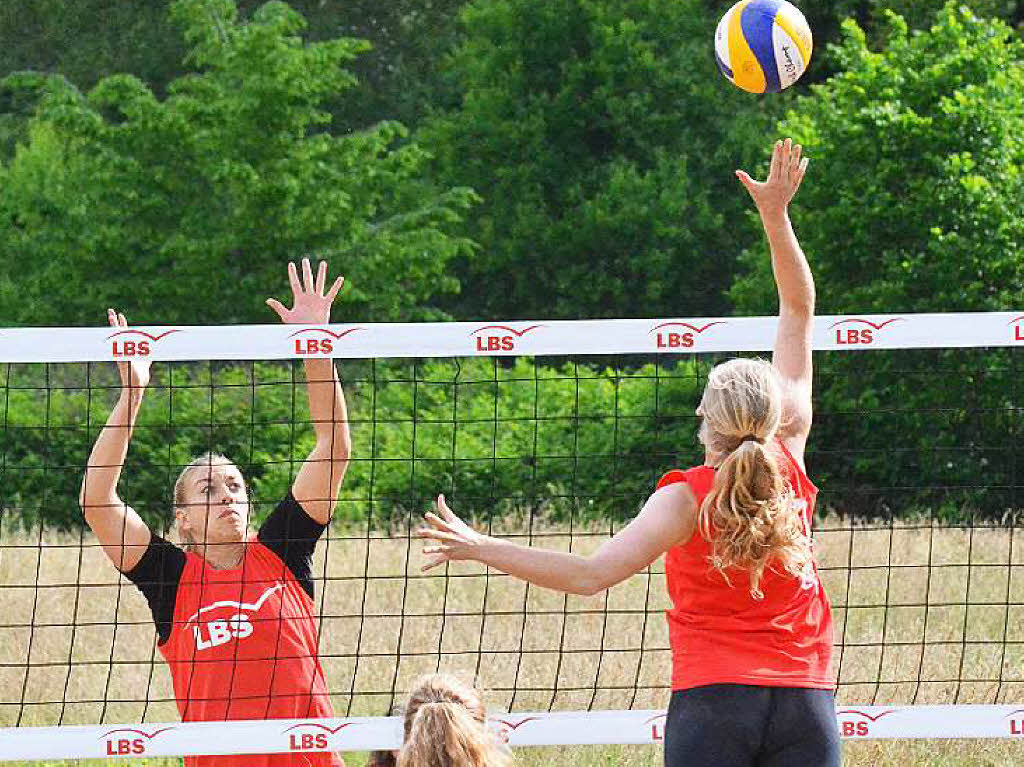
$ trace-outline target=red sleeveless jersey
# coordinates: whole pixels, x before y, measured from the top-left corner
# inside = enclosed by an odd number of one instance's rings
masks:
[[[833,640],[831,609],[816,567],[803,579],[766,567],[759,586],[765,597],[759,600],[750,595],[749,571],[736,567],[726,571],[732,585],[710,565],[711,543],[703,538],[698,528],[687,543],[672,547],[666,554],[666,581],[673,608],[667,611],[673,663],[672,688],[677,690],[722,683],[788,687],[832,689],[835,685],[830,663]],[[809,534],[818,490],[782,443],[775,443],[780,469],[794,491]],[[712,488],[716,469],[700,465],[686,471],[672,470],[658,482],[658,489],[677,482],[686,482],[695,496],[698,508]]]
[[[249,540],[240,568],[222,571],[211,567],[199,556],[189,552],[178,588],[171,635],[160,648],[168,664],[182,721],[204,721],[334,717],[318,654],[318,634],[313,601],[281,559],[256,539]],[[307,767],[338,767],[344,763],[332,753],[319,753],[189,757],[184,761],[188,767]]]

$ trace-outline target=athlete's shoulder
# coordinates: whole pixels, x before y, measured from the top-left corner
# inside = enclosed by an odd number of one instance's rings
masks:
[[[683,483],[689,484],[696,493],[703,485],[713,482],[714,468],[705,464],[687,469],[673,469],[665,473],[658,481],[656,485],[656,491],[674,484]]]

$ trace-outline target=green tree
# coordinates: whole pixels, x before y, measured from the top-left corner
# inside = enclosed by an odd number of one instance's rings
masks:
[[[114,73],[134,74],[162,98],[170,82],[188,72],[183,60],[189,49],[169,15],[167,0],[112,3],[108,0],[77,0],[73,3],[51,0],[24,3],[19,0],[0,0],[0,75],[25,70],[63,75],[83,90],[90,90],[101,78]],[[342,133],[388,119],[414,125],[432,102],[442,96],[445,84],[437,69],[442,55],[452,45],[458,12],[465,0],[392,0],[386,3],[364,0],[341,3],[318,0],[293,0],[288,4],[308,20],[307,39],[317,41],[348,37],[364,39],[373,47],[348,64],[358,82],[343,94],[328,99],[325,106],[335,119],[331,132]],[[24,139],[28,116],[9,103],[0,118],[0,155],[8,159],[16,141]],[[239,18],[250,19],[263,0],[236,0]]]
[[[723,295],[740,243],[749,242],[750,231],[733,225],[733,219],[749,205],[731,172],[762,150],[768,119],[787,99],[758,100],[730,86],[716,71],[712,53],[713,22],[700,3],[675,0],[480,0],[467,6],[462,16],[461,43],[445,65],[460,100],[457,106],[430,119],[418,136],[437,157],[436,174],[444,184],[468,184],[484,198],[465,230],[482,247],[455,262],[459,278],[475,289],[464,292],[453,310],[459,316],[603,317],[717,313],[727,310]]]
[[[911,34],[903,18],[892,15],[892,30],[881,52],[872,52],[860,27],[847,21],[845,41],[835,52],[843,71],[797,101],[779,129],[805,144],[812,170],[800,193],[795,221],[817,277],[820,313],[987,311],[1017,308],[1024,286],[1024,218],[1020,213],[1024,174],[1024,48],[1003,22],[983,19],[952,2],[939,12],[930,28]],[[1012,447],[1020,437],[1010,383],[1013,358],[1006,350],[979,355],[962,352],[914,352],[829,355],[819,378],[819,439],[833,457],[821,468],[850,493],[839,493],[835,503],[856,512],[879,513],[893,509],[893,499],[878,489],[924,484],[897,505],[961,514],[966,507],[1001,517],[1010,505],[997,486],[1017,483]],[[744,254],[745,273],[731,291],[738,307],[751,312],[770,311],[775,302],[771,278],[759,248]],[[984,475],[988,490],[971,490]]]
[[[467,189],[436,189],[422,177],[427,156],[398,123],[384,122],[365,130],[332,137],[326,104],[352,87],[355,80],[346,67],[367,45],[347,37],[307,44],[301,37],[305,20],[283,3],[266,3],[244,23],[231,0],[179,0],[172,5],[173,18],[184,30],[191,73],[171,81],[163,100],[135,76],[117,75],[103,78],[85,96],[62,77],[26,73],[9,76],[3,85],[23,100],[31,93],[38,101],[28,142],[17,149],[0,192],[0,258],[19,267],[0,278],[0,309],[10,322],[32,324],[92,324],[105,305],[123,305],[135,322],[231,322],[268,320],[261,296],[281,292],[283,262],[308,250],[330,257],[355,286],[346,301],[348,313],[380,320],[425,316],[419,307],[428,296],[455,288],[444,264],[471,245],[450,231],[474,197]]]

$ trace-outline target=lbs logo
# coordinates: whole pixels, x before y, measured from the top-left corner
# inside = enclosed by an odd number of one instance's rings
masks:
[[[475,338],[475,352],[508,352],[515,351],[518,340],[533,331],[544,326],[537,324],[518,330],[509,326],[499,325],[484,326],[471,332],[470,336]]]
[[[644,725],[650,727],[650,731],[651,741],[660,742],[664,740],[664,732],[667,714],[663,713],[645,720]]]
[[[836,712],[841,736],[851,738],[866,737],[870,735],[872,726],[879,720],[890,714],[895,713],[895,709],[881,711],[873,716],[857,709],[846,709]]]
[[[1009,735],[1015,737],[1024,737],[1024,709],[1019,709],[1006,715]]]
[[[330,737],[355,723],[351,722],[345,723],[333,728],[318,722],[294,724],[283,732],[288,735],[288,747],[290,751],[321,751],[330,749]]]
[[[141,755],[146,753],[148,743],[162,733],[176,728],[172,727],[166,727],[150,733],[139,729],[123,728],[112,730],[100,736],[105,742],[105,752],[107,756],[120,756]]]
[[[191,625],[197,651],[202,651],[226,644],[233,638],[240,640],[250,637],[255,630],[249,613],[257,613],[266,601],[275,593],[285,587],[280,583],[267,589],[254,603],[241,602],[230,600],[222,600],[201,608],[186,621],[186,627]],[[225,619],[217,619],[200,622],[200,617],[206,613],[219,610],[230,611],[230,615]]]
[[[1012,340],[1019,342],[1024,341],[1024,328],[1022,328],[1022,321],[1024,321],[1024,315],[1012,319],[1008,324],[1013,328],[1013,336]]]
[[[660,324],[651,329],[650,334],[655,334],[656,349],[688,349],[694,347],[698,337],[710,328],[716,325],[726,324],[722,321],[716,321],[699,326],[685,322],[668,322]]]
[[[902,318],[893,318],[880,323],[876,323],[862,318],[847,318],[833,323],[831,328],[835,330],[836,345],[858,345],[863,346],[873,344],[879,332],[892,323],[906,321]]]
[[[124,329],[107,336],[107,340],[112,341],[112,356],[116,359],[149,356],[154,345],[164,338],[172,334],[182,332],[181,330],[173,329],[157,335],[153,335],[140,330],[130,329]]]
[[[350,334],[365,328],[359,327],[354,327],[338,333],[322,328],[304,328],[293,333],[288,337],[294,339],[294,354],[301,356],[326,356],[333,353],[335,343]]]
[[[489,725],[491,729],[502,742],[507,743],[512,734],[521,727],[529,722],[537,720],[539,717],[526,717],[518,721],[506,719],[494,718],[489,719]]]

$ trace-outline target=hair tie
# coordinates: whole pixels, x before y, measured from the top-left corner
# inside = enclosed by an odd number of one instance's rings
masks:
[[[740,444],[744,443],[748,441],[755,441],[760,444],[764,444],[764,440],[756,435],[751,434],[745,436],[740,439]]]

